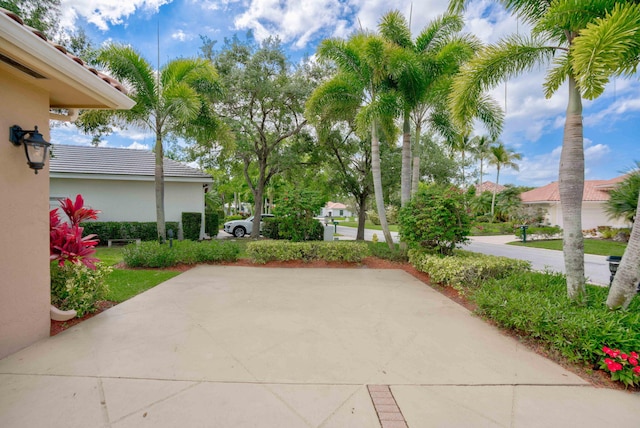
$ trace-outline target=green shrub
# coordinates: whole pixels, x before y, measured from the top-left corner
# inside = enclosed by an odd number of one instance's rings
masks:
[[[470,233],[474,236],[506,235],[514,233],[514,227],[513,223],[509,222],[480,222],[478,218],[472,223],[472,227]]]
[[[277,239],[287,239],[293,241],[311,241],[322,240],[324,230],[322,226],[314,217],[314,213],[319,211],[326,201],[319,192],[306,190],[294,189],[290,189],[282,193],[274,211],[276,218]],[[276,236],[275,231],[271,230],[269,235]]]
[[[366,214],[367,218],[375,225],[380,225],[380,220],[377,211],[373,210],[370,210],[366,212]]]
[[[220,230],[219,226],[220,222],[219,221],[220,217],[218,212],[213,211],[205,209],[205,231],[210,237],[215,238]]]
[[[67,263],[61,267],[56,263],[51,263],[51,304],[63,310],[69,310],[73,309],[77,311],[77,316],[81,317],[88,313],[95,312],[97,301],[104,300],[108,291],[108,287],[105,281],[108,275],[112,272],[112,268],[101,263],[97,263],[95,271],[82,264]]]
[[[270,261],[279,261],[300,260],[307,261],[318,260],[333,261],[360,262],[369,255],[367,244],[362,242],[299,242],[277,241],[255,241],[249,243],[247,247],[247,254],[254,263],[263,264]]]
[[[123,258],[126,265],[130,267],[138,267],[161,268],[173,266],[179,264],[192,264],[227,261],[236,261],[240,250],[239,246],[232,242],[209,241],[197,242],[187,240],[174,242],[172,248],[167,244],[160,244],[157,242],[144,242],[139,245],[132,244],[127,246],[123,249]]]
[[[200,239],[200,234],[202,218],[202,214],[194,212],[182,212],[181,216],[182,220],[183,235],[184,239],[189,240],[196,241]]]
[[[465,207],[465,195],[457,187],[435,185],[421,185],[418,191],[399,213],[399,233],[402,241],[406,242],[412,247],[432,250],[444,254],[452,254],[457,244],[466,242],[470,232],[471,222],[470,218]]]
[[[157,222],[91,222],[82,222],[81,225],[84,229],[83,235],[96,234],[103,245],[110,239],[140,239],[143,241],[153,241],[157,240]],[[178,222],[166,222],[166,230],[173,230],[176,234],[179,226]]]
[[[244,216],[237,214],[233,215],[227,216],[225,218],[225,222],[233,221],[237,220],[241,220],[245,218]]]
[[[409,261],[417,270],[427,273],[433,282],[450,285],[463,292],[468,288],[477,288],[485,281],[495,278],[502,278],[517,272],[529,271],[530,263],[526,261],[463,251],[457,251],[454,256],[446,256],[430,254],[416,250],[409,250]]]
[[[267,238],[272,239],[280,239],[279,230],[279,224],[277,219],[273,217],[268,217],[263,220],[263,224],[262,235]]]
[[[398,222],[398,218],[399,212],[398,207],[397,207],[393,205],[388,205],[390,206],[387,206],[385,211],[386,217],[388,224],[397,224]]]
[[[544,344],[551,350],[558,352],[573,362],[579,361],[589,364],[597,364],[603,355],[601,348],[605,346],[629,351],[640,349],[640,299],[635,297],[627,311],[610,311],[605,305],[608,289],[589,285],[587,287],[588,304],[584,306],[577,305],[568,299],[566,292],[566,280],[564,275],[545,273],[519,273],[504,278],[485,282],[472,296],[478,307],[477,312],[482,315],[491,319],[503,327],[536,339]]]
[[[527,229],[527,240],[544,239],[552,239],[558,235],[562,234],[562,229],[558,226],[534,226]],[[515,232],[516,238],[522,239],[522,229],[516,226]]]
[[[369,249],[371,255],[378,258],[392,261],[397,262],[404,262],[408,261],[408,257],[407,250],[402,248],[397,244],[394,245],[394,250],[391,250],[386,242],[377,242],[377,235],[374,234],[376,240],[372,242],[368,243]]]

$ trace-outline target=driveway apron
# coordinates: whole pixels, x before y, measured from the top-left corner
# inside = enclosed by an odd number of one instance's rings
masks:
[[[39,342],[0,361],[0,427],[402,427],[463,427],[488,426],[509,427],[596,426],[619,424],[636,427],[640,418],[640,397],[626,392],[594,388],[577,376],[533,352],[403,271],[366,269],[289,269],[217,266],[199,266],[58,335]]]

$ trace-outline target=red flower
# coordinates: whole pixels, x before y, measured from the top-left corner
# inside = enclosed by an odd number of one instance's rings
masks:
[[[604,347],[602,349],[605,354],[611,356],[611,352],[612,352],[610,348],[606,346],[602,346]]]
[[[619,349],[615,349],[615,351],[614,349],[611,355],[613,357],[618,357],[620,354],[621,353]]]
[[[633,371],[635,375],[640,376],[640,366],[637,366],[633,368]]]
[[[628,356],[628,355],[623,353],[623,354],[620,355],[620,356],[623,360],[627,360]]]
[[[638,359],[633,357],[629,357],[629,359],[628,360],[631,365],[636,366],[638,365]]]
[[[631,357],[636,359],[640,358],[639,357],[638,353],[632,351],[630,354]]]

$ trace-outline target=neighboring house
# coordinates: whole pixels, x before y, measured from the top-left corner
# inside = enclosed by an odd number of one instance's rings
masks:
[[[101,211],[98,221],[121,221],[156,222],[155,183],[154,175],[155,155],[152,151],[120,148],[97,147],[62,145],[57,144],[52,147],[53,156],[50,162],[50,203],[53,208],[60,206],[57,201],[61,198],[82,194],[87,206]],[[165,221],[181,222],[182,212],[198,212],[202,214],[201,232],[200,237],[204,237],[204,194],[210,187],[213,181],[211,176],[199,170],[169,159],[164,158],[165,196]]]
[[[582,229],[592,229],[600,226],[623,227],[628,227],[627,222],[623,218],[610,220],[604,209],[605,204],[609,199],[609,193],[616,185],[624,180],[625,176],[621,176],[608,180],[585,180],[583,196],[582,213]],[[549,224],[563,227],[562,210],[560,203],[560,198],[558,182],[553,182],[548,185],[525,192],[520,195],[523,204],[538,207],[545,209],[547,213],[546,220]]]
[[[352,217],[353,215],[346,205],[338,202],[333,202],[329,201],[322,209],[321,213],[321,217],[331,216],[332,217]]]
[[[499,193],[506,189],[506,187],[502,185],[489,181],[484,181],[483,183],[478,185],[478,184],[475,185],[476,191],[476,195],[480,195],[482,193],[486,191],[493,193],[495,189],[497,194],[498,193]]]
[[[19,147],[9,142],[9,129],[15,125],[25,130],[33,130],[36,125],[44,139],[49,140],[49,119],[73,121],[75,109],[130,109],[135,103],[126,96],[123,86],[111,78],[83,65],[82,60],[67,53],[63,47],[53,45],[39,32],[24,25],[20,17],[0,7],[0,110],[0,135],[4,136],[0,145],[0,215],[4,222],[0,240],[0,359],[36,341],[49,336],[50,326],[49,219],[49,173],[46,165],[37,175],[27,165],[24,147]],[[50,109],[67,109],[68,115],[54,114]]]

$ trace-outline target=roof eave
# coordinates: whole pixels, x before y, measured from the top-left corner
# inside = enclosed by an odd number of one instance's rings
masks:
[[[73,84],[79,91],[96,100],[103,109],[131,109],[136,103],[127,96],[99,78],[86,68],[76,63],[66,55],[62,55],[55,47],[44,41],[22,26],[18,25],[9,17],[0,13],[0,40],[4,40],[3,50],[14,58],[19,58],[20,63],[34,70],[69,84]]]

